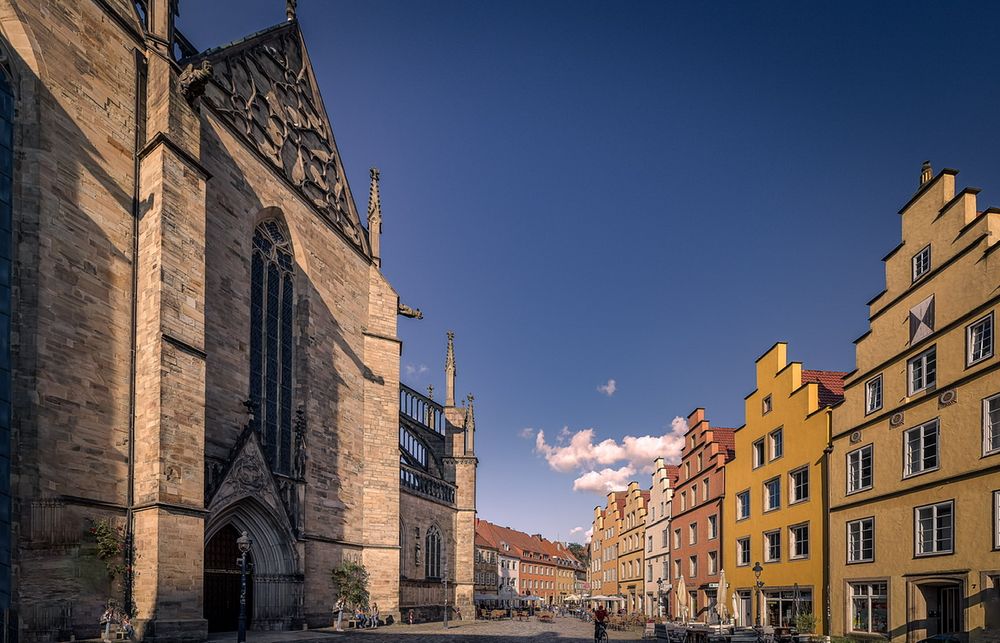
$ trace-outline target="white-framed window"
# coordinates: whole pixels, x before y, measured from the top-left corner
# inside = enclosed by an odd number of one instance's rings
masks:
[[[850,630],[854,632],[875,633],[888,633],[888,616],[887,583],[883,582],[873,583],[854,583],[850,584],[851,592],[851,623]]]
[[[665,548],[669,546],[668,529],[664,528],[661,532],[661,547]]]
[[[753,468],[757,468],[763,465],[765,461],[765,454],[764,439],[762,438],[752,443],[753,461]]]
[[[939,423],[936,419],[904,432],[904,476],[911,476],[937,469],[939,465]]]
[[[674,559],[674,573],[673,578],[679,578],[681,575],[681,559]]]
[[[908,360],[907,367],[909,395],[913,395],[919,392],[933,388],[936,384],[936,347],[933,347]]]
[[[691,578],[697,577],[697,572],[698,566],[697,555],[689,557],[689,573]]]
[[[703,500],[708,501],[710,494],[710,483],[709,478],[704,478],[702,486],[702,490]]]
[[[653,565],[651,562],[647,564],[647,573],[646,582],[650,584],[653,580]]]
[[[912,281],[916,281],[930,270],[931,264],[931,246],[927,245],[913,256],[912,261]]]
[[[993,543],[994,549],[1000,549],[1000,491],[993,491]]]
[[[794,559],[809,558],[809,526],[807,522],[803,524],[797,525],[789,527],[789,541],[790,551],[789,558]]]
[[[764,538],[763,542],[764,546],[764,562],[773,562],[780,561],[781,557],[781,533],[779,529],[771,532],[764,532]]]
[[[809,499],[809,465],[794,470],[789,473],[789,504],[801,502]]]
[[[680,549],[681,535],[680,529],[675,529],[673,539],[673,549]]]
[[[708,553],[708,574],[713,575],[718,573],[718,569],[717,552],[713,551]]]
[[[954,509],[953,500],[915,508],[915,538],[917,555],[925,555],[949,553],[953,553],[954,515]]]
[[[653,548],[653,537],[651,534],[649,537],[648,535],[647,550],[648,552],[652,552]]]
[[[983,454],[987,455],[995,453],[1000,453],[1000,393],[983,400]]]
[[[765,415],[771,412],[772,408],[772,399],[771,395],[766,395],[762,400],[762,415]]]
[[[866,382],[865,387],[866,396],[865,399],[865,413],[869,414],[881,409],[883,405],[883,382],[882,373]]]
[[[700,452],[697,456],[697,469],[699,472],[702,471],[703,467],[703,458],[701,453]]]
[[[686,462],[685,465],[685,479],[689,479],[691,476],[691,466],[690,462]]]
[[[847,493],[852,493],[872,488],[873,477],[872,473],[873,465],[873,448],[870,444],[850,452],[847,455],[847,467],[848,471],[847,480]]]
[[[689,524],[689,544],[697,544],[697,522]]]
[[[781,504],[780,497],[780,478],[774,478],[764,483],[764,512],[779,508]]]
[[[744,490],[736,494],[737,516],[737,520],[749,518],[750,514],[750,490]]]
[[[779,428],[769,434],[770,454],[770,460],[774,460],[783,456],[783,431]]]
[[[989,358],[993,356],[993,312],[967,326],[966,333],[967,357],[967,365],[971,365]]]
[[[687,506],[687,494],[683,492],[679,494],[680,498],[681,510],[682,512],[686,510]]]
[[[874,516],[847,522],[847,563],[870,562],[874,561],[874,533],[875,525]]]
[[[736,545],[737,545],[736,552],[736,566],[750,566],[750,537],[745,537],[737,540]]]
[[[718,515],[710,515],[708,518],[708,540],[714,539],[718,537]]]

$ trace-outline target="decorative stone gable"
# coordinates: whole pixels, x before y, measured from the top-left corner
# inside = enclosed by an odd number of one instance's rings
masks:
[[[254,498],[272,511],[274,517],[282,522],[289,532],[293,532],[293,527],[288,515],[289,509],[277,482],[269,469],[256,432],[248,428],[243,433],[234,447],[230,461],[220,480],[211,492],[208,503],[208,512],[213,515],[229,506],[247,498]]]
[[[352,244],[363,253],[370,256],[368,244],[353,201],[332,132],[296,22],[289,22],[233,44],[207,52],[199,57],[211,62],[212,83],[205,94],[205,102],[271,164]]]

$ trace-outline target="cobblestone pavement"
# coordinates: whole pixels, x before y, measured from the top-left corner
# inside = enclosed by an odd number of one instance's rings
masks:
[[[551,623],[542,623],[535,621],[463,621],[452,623],[446,631],[441,622],[429,623],[410,626],[400,624],[374,629],[356,630],[348,629],[342,633],[336,632],[331,628],[284,632],[247,631],[247,643],[335,643],[346,643],[349,638],[358,643],[536,643],[553,640],[562,643],[591,643],[593,639],[593,624],[583,622],[575,618],[557,618]],[[641,631],[633,630],[625,632],[609,631],[610,641],[640,641]],[[236,632],[210,634],[209,643],[233,643],[236,639]]]

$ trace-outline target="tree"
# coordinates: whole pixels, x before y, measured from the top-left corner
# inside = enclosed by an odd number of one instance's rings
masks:
[[[369,574],[363,564],[350,561],[346,561],[332,570],[331,577],[337,596],[343,596],[347,604],[367,609],[369,605],[370,595],[368,590]]]
[[[589,566],[590,558],[590,551],[589,546],[577,543],[567,543],[567,547],[572,554],[585,566]]]

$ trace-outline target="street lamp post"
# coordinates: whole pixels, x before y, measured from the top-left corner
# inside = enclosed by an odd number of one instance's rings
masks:
[[[241,536],[237,540],[237,545],[241,555],[237,561],[240,565],[241,580],[240,601],[240,605],[237,643],[245,643],[246,639],[246,593],[247,555],[252,545],[252,541],[249,537],[247,532],[243,531]]]
[[[444,614],[443,625],[446,630],[448,627],[448,569],[447,558],[444,559],[442,567],[442,580],[444,588]]]
[[[760,617],[762,596],[761,594],[764,584],[760,579],[763,569],[759,561],[756,561],[752,569],[756,580],[757,607],[755,611],[755,627],[760,628],[761,626],[761,621]]]
[[[658,590],[657,597],[658,599],[657,604],[658,608],[657,613],[658,617],[662,618],[663,614],[663,593],[662,591],[663,579],[659,578],[656,582]]]

